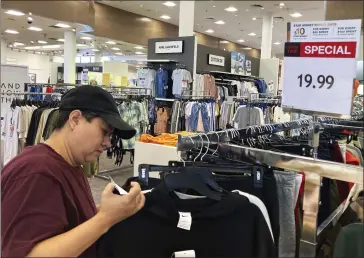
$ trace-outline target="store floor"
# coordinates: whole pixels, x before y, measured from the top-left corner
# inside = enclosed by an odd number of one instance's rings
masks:
[[[122,185],[126,180],[128,178],[133,176],[133,166],[130,161],[128,153],[124,158],[122,166],[114,166],[114,159],[108,159],[105,154],[100,157],[100,161],[99,168],[101,172],[112,169],[117,169],[117,171],[113,171],[108,173],[101,173],[101,175],[107,175],[111,176],[118,185]],[[100,201],[101,195],[105,187],[109,182],[109,181],[97,177],[89,178],[89,182],[95,203],[99,205]]]

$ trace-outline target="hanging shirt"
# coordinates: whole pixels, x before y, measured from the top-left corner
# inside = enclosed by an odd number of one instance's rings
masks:
[[[137,72],[137,86],[139,87],[143,87],[151,89],[154,94],[154,84],[156,73],[156,71],[152,69],[139,69]]]
[[[155,97],[166,98],[167,93],[168,81],[168,73],[166,70],[160,69],[156,72],[156,90]]]
[[[187,91],[189,87],[188,87],[192,80],[190,72],[184,69],[175,69],[172,74],[173,85],[173,89],[172,91],[173,95],[177,95],[181,96],[182,95],[182,91],[183,89],[187,89]]]
[[[143,119],[143,117],[141,113],[140,106],[138,102],[132,102],[130,103],[126,102],[118,106],[118,108],[121,118],[128,124],[133,127],[136,131],[136,132],[135,136],[127,140],[122,140],[123,148],[123,149],[127,150],[134,149],[134,147],[136,140],[140,138],[141,132],[141,122]]]
[[[2,138],[4,141],[4,165],[5,165],[13,158],[18,154],[19,135],[18,133],[19,119],[20,107],[16,106],[15,108],[11,108],[7,113],[5,116],[3,125],[2,134]]]

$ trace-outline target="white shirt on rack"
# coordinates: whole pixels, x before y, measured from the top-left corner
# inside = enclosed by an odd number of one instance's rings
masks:
[[[20,107],[16,106],[18,107],[12,108],[6,113],[6,114],[4,118],[5,122],[4,120],[2,131],[2,139],[4,139],[4,162],[3,164],[5,165],[13,158],[18,154],[18,148],[19,144],[18,131]]]

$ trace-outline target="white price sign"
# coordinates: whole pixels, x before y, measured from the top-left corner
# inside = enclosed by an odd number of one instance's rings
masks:
[[[358,28],[351,24],[345,21],[345,26],[336,21],[334,28],[322,26],[313,23],[313,26],[309,26],[309,23],[303,23],[304,27],[296,24],[294,34],[289,37],[295,42],[289,42],[285,44],[282,101],[282,107],[288,109],[292,109],[324,114],[325,115],[351,115],[353,98],[353,85],[356,74],[356,62],[357,46],[359,42],[356,38],[357,35],[340,39],[333,34],[341,34],[345,28],[348,35],[350,31],[360,31],[360,27],[355,20],[354,24],[358,25]],[[296,34],[302,32],[302,42],[297,42],[299,38]],[[328,21],[326,25],[331,25]],[[322,35],[328,35],[326,38]]]

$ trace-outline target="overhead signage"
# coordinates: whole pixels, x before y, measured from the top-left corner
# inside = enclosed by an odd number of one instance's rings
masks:
[[[300,110],[307,113],[321,115],[337,116],[344,115],[351,115],[353,98],[353,85],[356,74],[356,59],[360,36],[360,28],[361,24],[359,20],[347,20],[343,21],[336,21],[292,23],[289,38],[290,42],[285,43],[282,100],[282,107],[286,109]]]
[[[222,66],[222,67],[225,66],[225,57],[221,56],[220,56],[209,54],[208,57],[208,63],[209,65]]]
[[[84,68],[88,69],[89,72],[101,72],[103,71],[103,67],[101,66],[89,66],[91,67],[86,67]]]
[[[155,53],[159,54],[168,53],[182,53],[183,51],[183,41],[167,41],[165,42],[156,42],[155,45]]]

